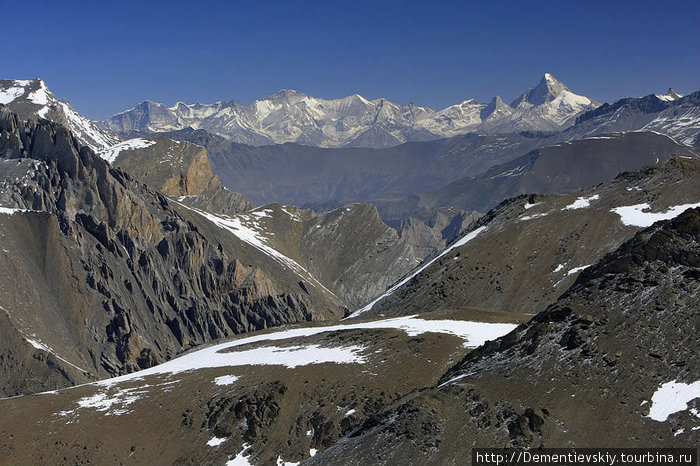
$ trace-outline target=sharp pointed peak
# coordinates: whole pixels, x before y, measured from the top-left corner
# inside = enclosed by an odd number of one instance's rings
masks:
[[[683,95],[676,92],[673,88],[669,88],[667,94],[675,99],[678,99],[682,97]]]
[[[542,78],[543,81],[550,82],[560,82],[553,74],[546,72],[545,72]]]
[[[541,86],[544,85],[549,89],[558,93],[562,90],[566,90],[568,89],[566,85],[556,78],[553,74],[549,73],[544,73],[542,78],[536,89]]]

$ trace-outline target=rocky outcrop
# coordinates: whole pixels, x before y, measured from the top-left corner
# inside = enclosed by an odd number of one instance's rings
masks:
[[[130,145],[128,141],[119,144],[112,149],[107,149],[99,154],[113,159],[113,165],[131,174],[141,181],[171,197],[191,196],[200,194],[204,191],[218,185],[219,181],[212,172],[208,160],[206,150],[202,147],[184,142],[174,141],[164,137],[159,137],[146,140],[141,139],[135,144]]]
[[[129,140],[100,152],[100,156],[109,160],[117,167],[127,172],[139,180],[186,205],[210,212],[230,215],[247,210],[253,207],[241,194],[230,191],[221,184],[218,177],[213,175],[206,149],[200,146],[183,141],[177,141],[161,136],[148,139],[138,138]]]
[[[375,207],[369,204],[352,204],[318,216],[307,223],[301,242],[301,251],[306,257],[309,269],[325,279],[333,291],[344,299],[350,309],[355,309],[377,297],[391,284],[410,270],[416,264],[417,259],[412,246],[400,240],[395,230],[383,223]]]
[[[11,113],[0,108],[0,205],[31,212],[0,213],[0,226],[5,233],[7,252],[0,259],[8,274],[0,302],[20,334],[40,340],[57,355],[81,369],[82,380],[138,370],[166,360],[186,348],[221,337],[291,322],[333,318],[343,314],[342,303],[331,294],[317,286],[299,287],[305,278],[192,212],[171,203],[167,197],[144,186],[119,169],[111,167],[86,147],[82,147],[67,129],[50,121],[24,122]],[[48,376],[21,389],[30,390],[54,388],[75,382],[75,376],[57,380]],[[65,363],[57,361],[52,370],[62,371]]]

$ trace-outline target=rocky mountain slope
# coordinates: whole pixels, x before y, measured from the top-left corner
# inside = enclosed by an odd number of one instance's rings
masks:
[[[289,258],[262,250],[194,211],[176,203],[106,163],[76,139],[65,127],[47,120],[21,121],[17,115],[0,107],[0,227],[4,240],[0,266],[5,272],[0,291],[4,337],[0,342],[0,391],[7,395],[60,387],[153,366],[190,347],[217,338],[291,322],[337,318],[345,312],[344,304],[301,266]]]
[[[566,193],[608,181],[620,173],[665,160],[675,155],[695,157],[696,153],[687,146],[680,144],[667,136],[651,132],[630,132],[605,134],[575,141],[561,143],[535,150],[508,162],[494,166],[481,175],[466,177],[433,191],[419,193],[398,201],[377,203],[383,217],[389,218],[393,215],[415,215],[423,211],[446,207],[484,212],[498,204],[501,200],[521,194],[534,193]]]
[[[571,285],[579,273],[630,238],[642,227],[649,226],[653,221],[680,213],[679,209],[700,205],[700,159],[677,157],[636,171],[622,174],[612,181],[581,192],[564,195],[526,195],[507,200],[471,226],[469,231],[455,241],[448,251],[420,266],[374,302],[359,310],[355,315],[389,315],[418,313],[425,309],[448,309],[463,306],[476,306],[504,312],[535,313],[553,301]]]
[[[190,127],[226,137],[229,141],[252,145],[278,144],[292,142],[310,146],[325,147],[355,146],[360,147],[390,147],[409,141],[419,141],[449,137],[472,132],[507,133],[526,130],[543,131],[561,130],[571,125],[579,114],[597,107],[598,103],[574,93],[550,74],[545,73],[538,85],[524,93],[509,106],[497,97],[489,104],[481,104],[471,99],[438,111],[413,105],[397,105],[384,99],[368,100],[359,95],[333,100],[314,98],[293,90],[284,90],[246,106],[235,101],[210,104],[186,104],[179,102],[173,107],[147,100],[134,108],[115,115],[102,124],[113,132],[158,132],[178,130]]]
[[[58,100],[41,79],[33,79],[29,80],[0,80],[0,103],[5,105],[19,116],[21,120],[36,120],[40,118],[45,118],[59,123],[69,128],[78,139],[82,145],[86,145],[95,150],[101,150],[119,142],[119,138],[112,132],[102,128],[96,123],[84,117],[75,111],[66,100]]]
[[[470,462],[474,445],[539,448],[544,447],[685,447],[698,444],[698,408],[700,369],[697,358],[700,295],[700,209],[696,208],[644,230],[582,273],[572,287],[552,305],[515,331],[468,354],[463,360],[446,373],[434,387],[413,392],[367,420],[328,449],[318,454],[306,464],[446,464]]]
[[[305,460],[305,464],[448,464],[469,462],[472,445],[536,447],[645,445],[684,446],[697,440],[696,395],[686,396],[681,407],[669,409],[669,400],[685,388],[694,387],[700,377],[692,348],[697,347],[700,259],[700,207],[644,230],[582,273],[566,293],[526,324],[522,315],[467,308],[428,313],[422,316],[364,321],[347,321],[331,326],[305,326],[265,332],[198,349],[141,372],[65,390],[0,400],[0,452],[8,461],[69,462],[281,464]],[[697,172],[697,161],[676,159],[664,165],[687,164]],[[625,174],[643,186],[648,173]]]
[[[607,132],[634,131],[653,131],[668,135],[679,142],[690,146],[698,145],[700,134],[700,91],[684,96],[679,96],[671,88],[667,94],[657,95],[650,95],[640,98],[630,98],[622,99],[612,104],[605,104],[594,110],[584,113],[577,118],[576,125],[564,132],[565,140],[571,140]]]

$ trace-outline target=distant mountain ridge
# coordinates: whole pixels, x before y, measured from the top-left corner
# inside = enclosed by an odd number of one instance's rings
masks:
[[[666,94],[653,94],[638,98],[627,98],[621,99],[611,104],[606,103],[595,109],[578,116],[575,125],[563,132],[564,139],[569,141],[597,134],[612,132],[637,131],[652,131],[661,133],[673,138],[680,143],[691,146],[700,144],[700,90],[682,97],[672,89]]]
[[[599,103],[573,92],[549,73],[545,73],[538,85],[526,91],[509,106],[496,96],[488,105],[471,99],[440,110],[408,104],[397,105],[385,99],[368,100],[357,94],[334,100],[315,98],[293,90],[284,90],[248,105],[233,101],[210,104],[187,104],[180,102],[171,107],[156,102],[146,101],[131,109],[113,116],[101,124],[105,128],[118,133],[135,131],[146,132],[174,131],[190,127],[221,135],[234,142],[255,145],[266,145],[290,142],[319,147],[388,147],[411,141],[420,141],[450,137],[471,132],[504,133],[523,130],[558,131],[572,125],[578,115],[598,107]]]

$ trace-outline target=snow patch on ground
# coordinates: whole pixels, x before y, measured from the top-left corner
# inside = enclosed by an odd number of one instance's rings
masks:
[[[16,99],[21,96],[25,93],[25,89],[22,87],[17,87],[13,86],[3,90],[0,90],[0,104],[8,104],[12,102]]]
[[[590,207],[590,202],[594,200],[598,200],[600,198],[598,194],[588,197],[580,197],[575,201],[571,204],[563,208],[565,210],[569,210],[585,208]]]
[[[39,89],[38,89],[27,96],[27,99],[35,104],[43,106],[48,104],[49,102],[48,90],[44,82],[40,80],[40,85]]]
[[[214,364],[223,364],[227,366],[262,365],[281,365],[291,369],[300,366],[325,363],[346,364],[356,364],[365,363],[365,358],[359,354],[365,349],[361,346],[329,347],[314,344],[310,345],[300,345],[284,347],[269,346],[239,351],[216,353],[221,362],[210,361]]]
[[[382,295],[377,298],[367,305],[351,314],[348,318],[356,317],[372,309],[374,305],[383,299],[392,294],[399,288],[411,280],[441,258],[456,248],[464,245],[486,230],[486,226],[481,226],[467,234],[446,249],[436,257],[420,267],[405,278],[393,286]]]
[[[316,344],[306,345],[297,344],[290,347],[264,346],[240,351],[230,351],[239,346],[266,341],[276,341],[308,337],[324,333],[361,329],[396,329],[404,331],[408,336],[414,336],[429,332],[449,334],[463,339],[465,348],[474,348],[481,345],[488,340],[494,340],[512,331],[518,325],[505,323],[491,323],[451,320],[427,320],[411,316],[364,322],[291,329],[245,337],[193,351],[159,365],[134,373],[91,383],[96,386],[109,387],[122,382],[141,379],[147,376],[158,374],[173,374],[205,368],[232,367],[244,365],[282,365],[288,367],[329,362],[341,364],[354,363],[362,363],[366,360],[360,353],[365,349],[359,346],[339,347],[327,347]]]
[[[648,227],[657,221],[675,218],[687,209],[700,207],[700,203],[678,205],[669,207],[665,212],[645,212],[651,208],[648,202],[636,205],[619,207],[611,209],[611,212],[618,214],[622,223],[627,226]]]
[[[687,410],[688,406],[687,403],[696,398],[700,398],[700,380],[690,384],[681,383],[674,380],[661,385],[652,396],[651,401],[651,405],[648,417],[656,421],[663,422],[667,420],[669,416],[675,413]]]
[[[128,406],[147,395],[149,391],[148,389],[154,387],[162,387],[177,384],[180,380],[175,380],[153,385],[146,384],[141,386],[121,389],[117,388],[108,387],[104,390],[89,396],[84,397],[77,401],[77,407],[71,410],[58,412],[57,415],[64,417],[69,417],[78,413],[80,409],[92,408],[99,412],[104,412],[104,416],[115,416],[130,413]],[[161,388],[160,391],[168,391]]]
[[[30,212],[30,210],[26,209],[12,208],[4,207],[0,207],[0,214],[12,215],[18,213],[26,212]]]
[[[156,141],[142,138],[135,138],[117,144],[100,151],[96,154],[110,163],[113,163],[119,156],[122,151],[146,148],[156,144]]]
[[[280,457],[282,456],[278,456],[276,463],[277,466],[295,466],[299,465],[299,462],[287,462]]]
[[[267,218],[272,218],[273,211],[270,209],[264,209],[260,210],[256,210],[251,212],[251,216],[252,215],[259,219],[262,218],[269,217]]]
[[[526,216],[523,216],[518,219],[520,221],[525,221],[532,220],[532,219],[544,217],[548,215],[548,213],[539,213],[535,214]]]
[[[230,385],[236,382],[239,378],[239,377],[232,375],[228,375],[224,376],[221,376],[214,379],[214,383],[219,386]]]
[[[211,447],[215,447],[225,442],[229,438],[224,438],[212,437],[207,443],[207,445]]]
[[[576,267],[572,269],[567,272],[567,276],[569,276],[579,272],[591,266],[591,264],[587,265],[581,266],[580,267]]]
[[[251,464],[246,457],[245,453],[251,448],[251,445],[246,443],[242,446],[242,450],[233,459],[226,461],[226,466],[250,466]]]

